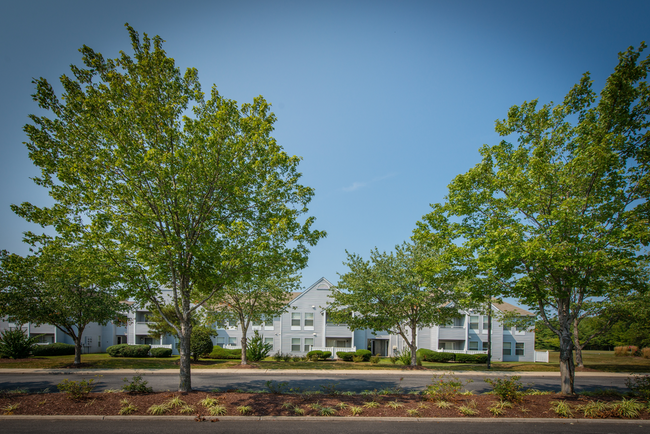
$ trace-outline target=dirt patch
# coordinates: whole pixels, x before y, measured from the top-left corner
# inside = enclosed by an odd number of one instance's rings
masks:
[[[357,415],[367,417],[497,417],[488,409],[498,403],[497,397],[490,395],[458,395],[451,401],[449,408],[442,408],[436,403],[415,395],[354,396],[314,394],[290,395],[247,393],[219,393],[191,392],[186,394],[165,392],[139,395],[120,393],[91,393],[87,398],[75,401],[62,393],[32,394],[5,394],[0,397],[0,410],[17,415],[118,415],[127,402],[134,407],[132,415],[151,416],[150,406],[168,403],[174,398],[179,398],[184,402],[175,407],[168,406],[163,415],[191,415],[205,417],[235,415],[270,416],[322,416],[327,413],[335,417],[353,417],[354,412],[362,411]],[[561,418],[552,409],[551,402],[561,400],[572,406],[574,418],[586,418],[576,407],[592,401],[611,402],[614,398],[606,396],[594,397],[551,395],[526,396],[522,402],[515,404],[510,408],[503,408],[498,417],[523,418]],[[210,414],[209,409],[199,402],[207,397],[214,398],[217,404],[223,406],[223,414]],[[650,419],[647,407],[640,414],[639,419]],[[183,406],[187,406],[187,412],[182,412]]]

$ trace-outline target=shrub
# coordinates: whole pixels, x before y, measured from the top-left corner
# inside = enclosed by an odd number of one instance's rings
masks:
[[[33,349],[32,354],[35,356],[52,356],[75,355],[75,346],[71,344],[59,343],[53,343],[46,345],[38,345]]]
[[[250,341],[247,347],[246,355],[248,360],[255,362],[265,359],[273,348],[273,344],[269,343],[264,343],[263,338],[256,329],[253,337]]]
[[[163,358],[170,357],[172,354],[172,349],[170,348],[152,348],[150,351],[152,357],[157,358]]]
[[[313,356],[317,356],[317,358],[321,358],[323,353],[323,351],[319,350],[312,350],[307,353],[307,357],[311,359]]]
[[[147,357],[151,349],[151,345],[139,345],[119,344],[117,345],[111,346],[106,349],[107,353],[112,357],[135,357],[133,358]]]
[[[352,357],[352,361],[355,363],[359,363],[364,361],[364,357],[362,355],[358,355],[354,354]]]
[[[623,346],[615,347],[615,356],[634,356],[639,350],[638,346],[630,345],[628,346]]]
[[[484,381],[492,386],[494,394],[498,396],[502,401],[517,402],[522,399],[522,390],[524,387],[519,381],[521,377],[518,376],[492,379],[488,378],[484,379]]]
[[[332,354],[330,351],[324,351],[322,355],[322,360],[325,360],[331,358]]]
[[[83,379],[79,381],[71,381],[65,378],[64,381],[58,384],[57,387],[60,391],[66,393],[70,399],[79,400],[85,398],[93,390],[95,386],[93,383],[94,379],[87,380]]]
[[[455,395],[458,395],[463,386],[463,381],[458,378],[450,375],[448,378],[445,374],[440,375],[434,375],[432,379],[432,384],[428,385],[427,389],[424,393],[430,397],[433,401],[451,401]],[[467,384],[473,380],[467,380]]]
[[[338,358],[344,361],[352,361],[352,359],[355,354],[354,352],[337,352],[336,354]]]
[[[648,348],[643,348],[641,351],[642,357],[645,358],[649,358],[650,360],[650,347]]]
[[[210,354],[204,356],[205,358],[214,359],[241,359],[241,349],[228,349],[217,346],[214,346]]]
[[[28,358],[36,346],[37,337],[29,337],[26,332],[21,329],[16,329],[14,330],[5,330],[0,337],[0,353],[6,357],[14,359]]]
[[[481,354],[466,354],[458,353],[460,354],[456,354],[455,358],[456,362],[465,363],[487,363],[487,355]]]
[[[369,361],[370,357],[372,356],[372,352],[368,350],[360,349],[356,351],[356,355],[358,356],[362,356],[363,357],[363,361]]]
[[[637,396],[644,400],[650,401],[650,375],[633,375],[635,376],[628,377],[625,382],[626,386]]]
[[[371,364],[378,364],[380,360],[380,356],[378,355],[374,356],[371,356],[369,360]]]
[[[152,388],[147,386],[148,381],[144,380],[141,375],[132,376],[132,380],[130,382],[126,377],[122,380],[128,384],[123,385],[122,388],[123,391],[129,393],[149,393],[154,392]]]
[[[449,362],[456,360],[456,354],[454,353],[438,352],[426,349],[420,349],[415,353],[418,355],[424,360],[428,362],[442,363]]]
[[[212,341],[210,333],[208,331],[201,329],[194,329],[191,334],[190,343],[190,351],[195,362],[199,361],[199,357],[209,354],[213,351],[214,345]]]

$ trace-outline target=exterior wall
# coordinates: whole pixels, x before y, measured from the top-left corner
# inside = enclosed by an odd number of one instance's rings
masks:
[[[351,330],[344,324],[327,324],[326,308],[330,299],[332,284],[322,277],[289,303],[288,311],[262,325],[251,326],[248,331],[249,339],[257,329],[264,338],[273,340],[272,354],[279,351],[303,356],[312,347],[329,347],[328,343],[343,341],[347,345],[361,349],[368,349],[375,342],[373,348],[387,349],[388,355],[408,348],[400,336],[385,332],[376,332],[372,330]],[[148,310],[136,307],[134,311],[127,313],[128,321],[126,326],[110,324],[103,326],[93,323],[86,327],[83,338],[84,352],[104,352],[108,346],[117,344],[120,336],[122,343],[139,344],[149,337],[149,327],[146,321],[136,321]],[[441,326],[426,327],[417,331],[417,347],[438,350],[443,342],[451,342],[461,350],[468,350],[474,341],[478,349],[483,351],[483,344],[487,342],[487,328],[483,326],[484,317],[479,315],[478,328],[471,328],[471,312],[459,312],[464,324],[453,327]],[[534,331],[523,331],[512,328],[504,330],[503,325],[492,318],[492,361],[534,361]],[[228,348],[230,342],[234,341],[233,347],[240,347],[242,332],[238,324],[229,324],[224,327],[216,327],[217,337],[213,337],[213,343]],[[22,327],[32,336],[44,334],[51,336],[54,342],[74,343],[71,338],[50,324],[35,326],[28,324]],[[172,345],[173,354],[178,354],[177,339],[171,336],[163,336],[161,344]],[[15,326],[0,317],[0,332]],[[510,355],[504,355],[504,342],[511,345]],[[171,291],[163,291],[163,297],[169,301]],[[523,354],[517,354],[517,344],[523,345]],[[313,315],[313,325],[307,325],[306,320]],[[299,316],[299,324],[293,325],[291,321]]]

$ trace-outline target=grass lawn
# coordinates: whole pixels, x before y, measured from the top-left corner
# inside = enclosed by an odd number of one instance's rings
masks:
[[[178,356],[167,358],[113,358],[104,353],[82,355],[82,363],[89,369],[178,369]],[[317,362],[276,362],[271,357],[256,363],[261,369],[298,369],[333,370],[373,370],[382,369],[399,370],[404,366],[400,364],[392,364],[389,359],[382,359],[378,364],[331,361]],[[586,368],[590,370],[627,373],[632,372],[650,372],[650,360],[637,357],[615,357],[612,351],[584,351],[583,356]],[[62,369],[72,364],[74,356],[44,356],[20,360],[0,359],[0,369]],[[492,370],[508,372],[513,371],[548,372],[559,372],[559,352],[550,352],[550,363],[508,362],[492,362]],[[432,369],[450,371],[486,371],[486,365],[445,363],[434,363],[424,362],[423,366]],[[239,364],[239,360],[221,360],[201,359],[198,364],[192,363],[192,369],[211,369],[234,368]]]

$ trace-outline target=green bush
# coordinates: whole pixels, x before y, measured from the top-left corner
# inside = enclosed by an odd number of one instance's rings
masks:
[[[454,353],[438,352],[426,349],[420,349],[415,353],[419,356],[425,361],[438,363],[442,363],[454,361],[456,358],[456,354]]]
[[[171,348],[152,348],[150,351],[151,356],[155,358],[164,358],[172,356],[172,352],[173,352]]]
[[[126,384],[122,386],[122,390],[128,393],[152,393],[153,389],[147,385],[148,381],[144,380],[141,375],[135,375],[130,382],[127,378],[123,378],[123,380]]]
[[[273,347],[272,343],[264,343],[262,337],[256,329],[253,337],[248,344],[246,354],[248,361],[255,362],[263,360],[268,356]]]
[[[456,354],[455,358],[456,362],[463,363],[487,363],[487,355],[481,354],[466,354],[458,353],[460,354]]]
[[[323,360],[328,359],[331,357],[332,353],[329,351],[323,351],[322,358]]]
[[[215,346],[210,354],[203,357],[213,359],[241,359],[241,349],[228,349],[217,346]]]
[[[351,362],[353,360],[353,356],[356,354],[353,352],[337,352],[336,354],[338,358],[342,360],[347,362]]]
[[[38,345],[33,349],[32,354],[35,356],[52,356],[75,355],[75,346],[71,344],[59,343],[53,343],[46,345]]]
[[[356,351],[356,355],[361,356],[363,357],[363,361],[369,361],[370,357],[372,356],[372,352],[368,350],[360,349]]]
[[[374,356],[371,356],[369,360],[371,364],[378,364],[380,360],[380,356],[378,355]]]
[[[151,347],[150,345],[139,345],[120,344],[111,346],[106,349],[107,353],[112,357],[130,357],[137,358],[148,357]]]
[[[319,350],[311,350],[313,351],[309,351],[306,356],[310,359],[314,356],[318,356],[319,359],[322,358],[323,351]]]
[[[29,356],[37,345],[36,343],[37,337],[29,337],[26,332],[21,329],[16,329],[14,330],[5,330],[0,337],[0,353],[5,357],[15,359],[21,359],[29,357]]]
[[[499,397],[502,401],[517,402],[522,399],[524,386],[520,382],[521,376],[512,376],[510,377],[490,379],[485,377],[484,381],[492,386],[494,394]]]
[[[199,328],[192,330],[190,341],[190,350],[193,359],[196,363],[199,359],[199,357],[203,357],[211,353],[214,347],[211,337],[209,332],[205,330]]]
[[[95,388],[95,384],[93,384],[94,378],[87,381],[83,379],[79,381],[71,381],[65,378],[64,381],[58,384],[57,387],[60,391],[66,393],[70,399],[77,400],[83,399],[87,397],[90,392]]]
[[[332,353],[328,351],[314,350],[308,352],[306,356],[310,360],[325,360],[330,358]]]

